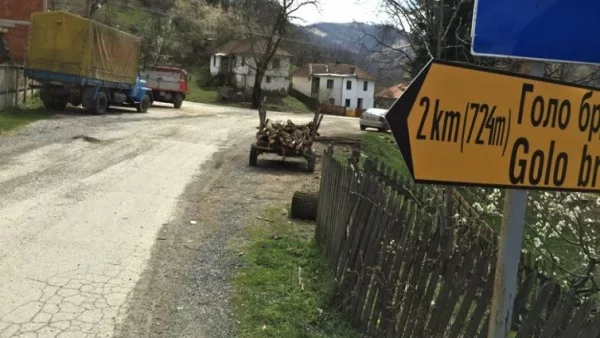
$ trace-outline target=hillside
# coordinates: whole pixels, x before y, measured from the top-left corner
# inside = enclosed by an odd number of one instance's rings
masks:
[[[152,16],[154,11],[158,11],[158,7],[151,4],[145,5],[142,1],[136,0],[123,0],[116,2],[108,2],[94,13],[94,19],[100,22],[125,31],[132,32],[138,31],[145,23],[149,21]],[[48,5],[50,10],[61,10],[80,15],[84,14],[86,7],[86,0],[50,0]]]
[[[336,50],[343,56],[343,60],[325,60],[329,62],[337,61],[344,62],[352,62],[377,76],[381,85],[392,85],[403,79],[404,73],[400,65],[405,59],[404,53],[399,50],[410,52],[406,47],[407,43],[404,33],[390,26],[374,25],[362,23],[328,23],[324,22],[301,27],[305,36],[313,42]]]
[[[384,41],[392,47],[399,47],[407,44],[406,40],[402,32],[390,26],[373,25],[362,23],[331,23],[324,22],[303,27],[315,36],[316,40],[320,40],[326,44],[338,46],[346,49],[356,51],[364,48],[371,51],[381,48],[379,41]]]

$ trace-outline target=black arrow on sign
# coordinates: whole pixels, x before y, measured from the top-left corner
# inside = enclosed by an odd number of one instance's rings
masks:
[[[420,72],[414,80],[410,83],[408,87],[400,97],[393,105],[386,114],[385,117],[403,157],[413,179],[415,178],[412,159],[408,126],[408,118],[419,93],[434,60],[431,60]]]

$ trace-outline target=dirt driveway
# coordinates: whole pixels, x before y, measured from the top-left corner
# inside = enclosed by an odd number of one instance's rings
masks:
[[[0,337],[230,337],[234,323],[228,310],[228,278],[238,262],[227,248],[229,239],[249,219],[262,212],[266,206],[289,203],[292,192],[307,182],[318,182],[318,176],[302,172],[305,163],[261,161],[258,168],[247,167],[248,151],[257,123],[256,113],[248,110],[186,103],[184,110],[154,109],[148,114],[115,112],[104,116],[81,116],[73,112],[51,120],[36,122],[17,133],[0,138],[0,244]],[[326,116],[320,133],[327,135],[358,133],[356,119]],[[270,114],[270,118],[291,119],[299,122],[308,121],[312,116]]]

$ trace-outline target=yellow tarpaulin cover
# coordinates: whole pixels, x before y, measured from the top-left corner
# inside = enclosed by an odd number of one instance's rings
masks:
[[[41,12],[32,14],[25,67],[29,69],[56,72],[108,81],[134,84],[137,74],[137,69],[140,52],[140,39],[134,36],[91,20],[64,12]]]

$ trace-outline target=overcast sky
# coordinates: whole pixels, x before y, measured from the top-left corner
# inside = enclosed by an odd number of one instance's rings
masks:
[[[305,21],[296,23],[306,25],[318,22],[334,22],[341,23],[357,21],[366,23],[381,22],[379,18],[379,0],[321,0],[318,9],[313,6],[308,6],[301,8],[296,15]],[[357,5],[360,1],[361,5]]]

